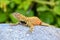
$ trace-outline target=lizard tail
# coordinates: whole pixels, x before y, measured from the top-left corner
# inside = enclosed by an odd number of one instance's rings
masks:
[[[42,26],[51,27],[55,28],[57,26],[51,25],[47,23],[42,22],[40,25]]]
[[[43,22],[39,25],[44,26],[52,26],[46,23]]]

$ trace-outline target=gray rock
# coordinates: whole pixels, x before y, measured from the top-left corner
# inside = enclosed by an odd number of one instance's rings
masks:
[[[35,26],[34,31],[32,33],[29,31],[29,27],[27,27],[23,25],[10,26],[10,24],[0,24],[0,40],[60,40],[60,29],[58,28],[51,27],[41,26]]]

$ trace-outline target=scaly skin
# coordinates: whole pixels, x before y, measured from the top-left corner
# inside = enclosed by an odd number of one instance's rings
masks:
[[[19,13],[13,13],[12,15],[20,21],[23,21],[27,23],[24,25],[28,25],[30,28],[31,33],[32,32],[35,25],[43,25],[48,26],[50,25],[43,22],[37,17],[27,17]]]

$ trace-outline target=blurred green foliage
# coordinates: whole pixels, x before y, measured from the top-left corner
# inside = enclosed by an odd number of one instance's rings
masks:
[[[10,15],[14,12],[18,12],[26,16],[35,16],[39,17],[42,21],[56,26],[59,27],[60,27],[60,0],[0,0],[0,23],[5,23],[9,22],[7,23],[13,22],[17,22],[17,20],[12,17],[14,16]]]

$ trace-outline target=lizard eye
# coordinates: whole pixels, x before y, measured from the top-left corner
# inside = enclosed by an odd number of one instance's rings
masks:
[[[24,21],[19,21],[23,24],[26,24],[26,22]]]

